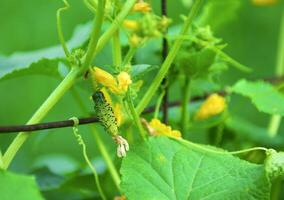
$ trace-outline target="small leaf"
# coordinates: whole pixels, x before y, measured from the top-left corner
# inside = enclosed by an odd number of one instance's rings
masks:
[[[159,68],[156,66],[145,64],[140,64],[138,65],[132,65],[131,70],[131,76],[133,80],[138,80],[140,79],[148,73],[155,69]]]
[[[284,95],[277,91],[271,84],[261,81],[254,82],[245,80],[244,79],[239,81],[232,87],[232,91],[236,93],[244,96],[250,98],[251,102],[256,106],[259,111],[264,112],[270,114],[278,114],[282,116],[284,115]]]
[[[16,199],[23,200],[41,200],[43,199],[40,193],[36,184],[35,179],[34,177],[24,175],[20,175],[5,171],[0,171],[0,199],[3,200],[12,200]]]
[[[189,199],[193,200],[206,199],[216,200],[223,199],[243,199],[268,200],[270,196],[270,183],[266,175],[263,165],[258,165],[247,162],[226,153],[207,153],[199,151],[191,146],[182,144],[175,140],[162,137],[151,138],[146,142],[131,149],[127,156],[123,161],[121,169],[122,177],[121,187],[128,200],[161,199],[171,199],[184,200]],[[213,149],[205,146],[203,148]]]

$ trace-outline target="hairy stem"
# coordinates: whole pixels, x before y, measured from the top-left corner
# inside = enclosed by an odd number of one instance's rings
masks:
[[[154,79],[152,83],[140,102],[139,103],[136,109],[138,114],[141,114],[142,112],[146,107],[149,103],[156,92],[159,86],[166,75],[171,65],[181,46],[183,41],[183,37],[188,31],[193,21],[193,20],[201,6],[202,0],[195,0],[190,12],[180,33],[178,38],[177,39],[174,43],[170,51],[160,69],[157,75]]]

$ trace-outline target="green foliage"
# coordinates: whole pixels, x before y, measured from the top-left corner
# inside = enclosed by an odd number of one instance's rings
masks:
[[[267,154],[268,154],[266,159],[265,162],[265,169],[268,175],[271,179],[280,178],[278,177],[283,178],[284,176],[284,152],[277,152],[274,150],[268,150]]]
[[[181,144],[177,141],[160,137],[162,138],[150,138],[147,142],[135,146],[129,154],[123,161],[121,169],[122,177],[122,188],[128,199],[184,199],[200,199],[204,198],[217,199],[265,199],[269,199],[269,190],[270,184],[265,174],[264,167],[260,165],[252,164],[241,160],[226,153],[222,154],[214,153],[206,153]]]
[[[30,176],[22,175],[20,175],[5,171],[0,171],[0,188],[1,200],[11,200],[15,199],[28,200],[32,199],[35,200],[41,200],[43,199],[39,191],[36,183],[34,177]]]
[[[213,30],[216,30],[236,18],[237,18],[237,14],[242,3],[242,1],[228,0],[227,1],[221,0],[210,0],[203,9],[202,15],[200,17],[198,22],[202,25],[210,25]],[[222,12],[219,11],[222,10]]]
[[[254,105],[256,106],[259,111],[264,112],[270,114],[278,114],[283,116],[284,114],[284,95],[277,91],[271,84],[260,81],[255,82],[244,80],[240,80],[232,87],[232,91],[235,93],[242,95],[249,98]]]

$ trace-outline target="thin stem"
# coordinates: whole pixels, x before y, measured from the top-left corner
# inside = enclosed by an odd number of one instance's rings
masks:
[[[281,25],[280,29],[278,45],[277,62],[276,66],[275,73],[277,77],[280,77],[284,75],[284,12],[283,10],[281,21]],[[280,126],[282,117],[279,115],[272,115],[268,126],[268,133],[270,137],[274,137],[276,136]]]
[[[4,169],[3,155],[2,154],[1,149],[0,152],[0,170],[3,169]]]
[[[53,92],[51,94],[35,113],[27,123],[27,124],[31,124],[36,123],[43,119],[43,118],[58,101],[68,90],[74,83],[80,71],[78,68],[72,68],[72,69],[69,73]],[[20,132],[9,146],[3,157],[4,167],[6,169],[7,169],[10,163],[20,148],[26,140],[28,138],[29,134],[25,132]]]
[[[112,45],[113,61],[114,65],[118,70],[121,66],[122,60],[121,52],[121,48],[119,34],[119,30],[117,30],[114,34],[113,36]]]
[[[73,119],[74,123],[73,131],[74,135],[76,138],[78,142],[78,144],[82,146],[82,150],[83,156],[86,162],[90,168],[94,176],[96,185],[98,189],[100,195],[103,200],[106,200],[106,198],[102,189],[101,186],[97,172],[95,168],[91,162],[87,154],[86,145],[82,137],[79,133],[78,128],[76,127],[78,123],[76,124],[75,125],[75,120],[79,121],[78,120],[79,119],[75,119],[77,118]]]
[[[191,147],[192,148],[197,151],[201,151],[206,153],[223,154],[230,154],[232,155],[246,153],[252,151],[260,150],[262,151],[266,151],[269,149],[262,147],[255,147],[242,150],[236,151],[232,151],[230,152],[222,150],[216,150],[209,148],[204,145],[199,144],[191,142],[187,140],[181,139],[175,139],[178,141],[186,145]]]
[[[98,42],[101,29],[103,22],[104,16],[105,0],[102,0],[98,1],[98,7],[96,16],[94,20],[94,27],[90,38],[91,38],[88,46],[86,56],[84,60],[83,67],[84,71],[85,70],[90,67],[94,58],[94,56],[93,56],[96,50]]]
[[[162,92],[159,97],[157,101],[154,113],[154,118],[156,118],[157,119],[159,115],[161,104],[163,100],[164,94],[165,96],[165,91],[162,91]]]
[[[114,164],[109,153],[106,148],[105,145],[102,140],[101,137],[96,129],[95,125],[91,125],[92,132],[99,149],[107,165],[110,172],[112,178],[118,190],[120,191],[120,181],[121,183],[120,177],[118,173],[117,169],[116,169]]]
[[[141,114],[143,110],[144,110],[151,100],[168,71],[170,67],[182,44],[183,40],[182,36],[184,36],[188,31],[193,21],[193,20],[201,6],[202,0],[195,0],[191,10],[180,33],[178,38],[177,39],[174,43],[170,51],[160,69],[157,75],[150,86],[146,93],[143,97],[141,101],[139,103],[136,109],[138,114]]]
[[[168,104],[169,96],[168,91],[169,93],[168,78],[170,77],[166,76],[163,80],[162,82],[162,86],[163,88],[165,93],[163,97],[162,107],[163,117],[163,122],[166,123],[168,122]],[[163,62],[164,62],[167,56],[168,52],[168,43],[166,37],[163,37],[162,44],[162,56]],[[168,17],[167,16],[167,0],[161,0],[161,8],[162,16]],[[167,33],[167,29],[164,33],[165,34]]]
[[[95,13],[97,9],[97,6],[95,2],[91,0],[92,1],[88,0],[84,0],[84,2],[87,8],[93,13]]]
[[[124,4],[123,8],[122,9],[115,19],[113,21],[111,25],[107,31],[102,35],[98,42],[98,44],[96,50],[93,54],[92,57],[93,57],[100,51],[120,27],[125,18],[126,18],[132,9],[137,0],[127,0]]]
[[[127,54],[126,54],[122,64],[123,67],[131,62],[132,59],[136,52],[137,48],[131,46],[128,51]]]
[[[190,120],[190,115],[188,107],[189,107],[190,95],[190,88],[191,82],[189,78],[187,76],[186,78],[183,89],[182,88],[183,96],[182,102],[181,119],[181,126],[182,134],[186,134],[188,126],[188,124]]]
[[[59,40],[66,56],[67,58],[70,54],[70,53],[66,44],[64,36],[62,29],[61,17],[61,13],[69,9],[70,7],[69,2],[68,4],[67,0],[63,0],[65,7],[60,8],[58,9],[56,14],[57,24],[57,31]]]
[[[133,104],[133,102],[131,98],[130,89],[129,87],[127,94],[127,103],[130,110],[132,116],[135,123],[138,128],[140,134],[142,138],[143,139],[147,138],[146,137],[145,131],[143,127],[140,119],[138,113],[137,113]]]

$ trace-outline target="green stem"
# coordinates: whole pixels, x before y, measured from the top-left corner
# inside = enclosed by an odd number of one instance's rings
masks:
[[[120,191],[120,181],[121,183],[120,177],[108,151],[107,150],[101,138],[101,137],[97,131],[94,124],[91,127],[93,135],[100,151],[107,165],[110,172],[112,178],[118,190]]]
[[[236,151],[231,151],[231,152],[220,150],[219,151],[217,150],[211,149],[207,147],[204,145],[199,144],[195,143],[182,139],[175,139],[180,142],[182,142],[181,143],[191,147],[193,149],[197,151],[200,151],[206,153],[223,154],[230,154],[232,155],[246,153],[252,151],[260,150],[262,151],[266,151],[269,149],[262,147],[255,147],[242,150]]]
[[[122,23],[127,16],[129,14],[137,0],[127,0],[124,4],[123,8],[122,9],[115,19],[113,21],[111,25],[107,31],[102,35],[98,42],[98,44],[96,50],[93,54],[92,57],[94,57],[98,52],[102,50],[102,49],[105,45],[115,33],[121,26]]]
[[[127,92],[127,103],[130,110],[132,116],[135,123],[138,128],[140,134],[143,140],[144,139],[146,138],[146,135],[140,119],[138,113],[137,113],[133,104],[133,102],[131,98],[130,89],[130,87]]]
[[[132,59],[136,52],[137,48],[133,47],[130,47],[126,55],[125,56],[124,60],[122,66],[123,64],[123,67],[131,62]]]
[[[91,34],[91,38],[88,46],[86,56],[83,63],[83,70],[85,70],[90,67],[94,58],[94,56],[93,56],[96,51],[97,45],[98,45],[99,37],[101,29],[103,22],[104,16],[105,0],[102,0],[98,1],[98,7],[96,16],[94,22],[94,26],[93,30]]]
[[[280,29],[279,40],[278,44],[280,45],[278,47],[277,60],[276,68],[275,72],[277,77],[280,77],[284,75],[284,12],[283,10],[281,21],[281,25]],[[272,115],[268,127],[268,133],[270,137],[274,137],[276,136],[280,126],[282,117],[279,115]]]
[[[66,56],[67,58],[70,54],[70,53],[68,49],[65,41],[64,36],[62,29],[61,17],[61,13],[69,9],[70,7],[69,2],[68,4],[67,0],[63,0],[65,7],[59,8],[57,11],[57,16],[56,14],[57,22],[57,29],[58,37],[63,49]]]
[[[0,170],[3,169],[4,169],[3,155],[2,154],[1,149],[0,152]]]
[[[76,127],[78,123],[75,122],[79,120],[76,118],[74,119],[74,123],[73,132],[75,137],[77,138],[78,144],[82,146],[82,150],[83,156],[86,162],[90,168],[94,176],[96,185],[98,189],[100,195],[103,200],[106,200],[106,198],[102,189],[101,186],[97,172],[95,168],[91,162],[87,154],[86,144],[85,143],[82,137],[79,133],[78,128]]]
[[[141,114],[142,112],[146,107],[149,103],[159,87],[163,79],[166,75],[169,69],[181,46],[183,41],[183,37],[188,31],[192,23],[194,18],[197,14],[198,11],[201,6],[202,2],[202,0],[195,0],[190,12],[179,35],[180,37],[177,38],[169,52],[157,75],[150,86],[146,93],[143,97],[141,101],[139,103],[136,109],[138,114]]]
[[[37,123],[42,120],[45,116],[50,110],[59,100],[68,90],[75,82],[77,77],[80,72],[81,71],[77,68],[72,68],[72,69],[69,73],[64,79],[39,108],[27,123],[28,124],[32,124]],[[13,141],[8,148],[3,157],[4,167],[6,169],[7,169],[10,163],[20,148],[29,136],[31,134],[24,132],[20,132]]]
[[[120,69],[122,61],[121,50],[120,40],[119,35],[119,30],[118,30],[114,33],[113,38],[112,45],[113,61],[113,62],[116,68],[116,69]]]
[[[181,119],[181,126],[182,134],[186,134],[188,126],[188,124],[190,120],[190,115],[188,107],[189,107],[190,95],[190,88],[191,82],[189,78],[187,76],[185,82],[183,89],[182,88],[183,94],[182,106]]]
[[[165,91],[163,90],[158,99],[155,107],[154,118],[158,119],[161,105],[163,98],[165,94]]]
[[[104,13],[104,0],[99,1],[99,8],[101,8],[97,15],[96,20],[96,25],[93,32],[91,36],[91,40],[87,51],[87,55],[84,64],[85,67],[81,68],[73,67],[69,73],[64,79],[46,100],[34,114],[31,118],[27,123],[28,124],[38,123],[49,111],[58,101],[65,93],[75,83],[76,79],[89,65],[88,63],[91,63],[90,57],[89,55],[93,53],[94,49],[96,49],[99,33],[101,29],[102,22]],[[3,157],[4,167],[6,170],[20,148],[26,140],[28,138],[29,134],[25,132],[20,132],[9,146]]]

